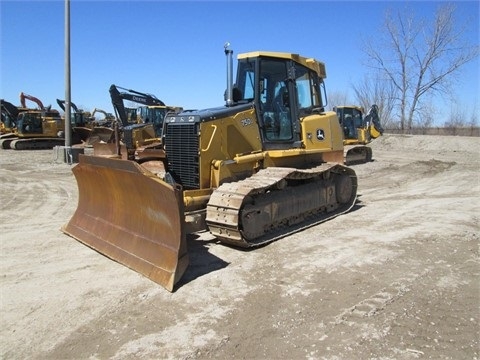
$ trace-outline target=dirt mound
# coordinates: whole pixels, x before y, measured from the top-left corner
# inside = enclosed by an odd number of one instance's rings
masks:
[[[476,137],[450,136],[420,135],[395,135],[387,134],[378,138],[371,143],[372,150],[398,150],[421,151],[440,151],[463,152],[467,152],[478,155],[480,154],[480,150],[478,146],[480,138]]]

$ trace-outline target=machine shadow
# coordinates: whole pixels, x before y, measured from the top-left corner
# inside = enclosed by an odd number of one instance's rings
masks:
[[[366,206],[367,205],[364,205],[361,199],[362,194],[357,194],[357,198],[355,202],[352,207],[346,214],[347,215],[352,212],[354,212]]]
[[[191,234],[187,234],[187,242],[189,258],[189,264],[183,276],[175,286],[175,291],[192,281],[202,276],[227,267],[230,263],[227,262],[209,252],[208,245],[211,244],[215,244],[219,246],[225,246],[233,249],[236,251],[255,251],[255,250],[269,245],[269,243],[250,248],[241,248],[225,244],[220,244],[217,240],[203,241],[198,241],[199,235],[193,233]],[[348,213],[357,211],[358,210],[365,206],[360,199],[361,194],[359,194],[353,206]]]
[[[211,243],[216,243],[216,241],[198,241],[196,240],[199,236],[195,234],[187,234],[187,241],[189,260],[189,264],[183,276],[175,286],[175,290],[192,281],[204,275],[227,267],[229,263],[210,253],[207,245]]]

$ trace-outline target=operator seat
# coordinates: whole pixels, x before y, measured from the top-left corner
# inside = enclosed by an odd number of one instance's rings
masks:
[[[286,102],[288,105],[288,101],[284,101],[286,100],[287,92],[287,88],[286,86],[282,86],[275,97],[273,103],[273,108],[275,112],[284,112],[288,111],[285,105]]]
[[[286,86],[282,86],[275,97],[273,103],[273,108],[278,125],[279,129],[279,133],[278,136],[280,140],[284,140],[291,139],[292,135],[292,124],[290,118],[289,104],[288,95],[288,91]]]

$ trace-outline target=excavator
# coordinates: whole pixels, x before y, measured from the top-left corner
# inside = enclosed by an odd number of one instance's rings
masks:
[[[39,99],[33,96],[20,92],[21,111],[18,115],[16,121],[16,129],[9,137],[0,139],[1,148],[6,149],[24,150],[31,149],[52,149],[54,146],[64,144],[64,130],[65,132],[64,122],[58,111],[53,109],[49,106],[45,107]],[[38,107],[38,109],[26,108],[26,99],[36,103]]]
[[[169,112],[178,112],[183,109],[180,107],[168,106],[154,95],[140,92],[135,90],[123,88],[112,84],[109,89],[111,99],[117,118],[120,119],[120,124],[122,133],[122,137],[127,149],[139,149],[147,147],[150,148],[160,147],[163,124],[165,116]],[[127,109],[124,105],[124,100],[142,104],[142,105],[135,109]]]
[[[71,120],[72,124],[72,125],[80,127],[87,127],[92,123],[94,119],[91,113],[78,108],[75,103],[71,102],[70,103],[71,108],[73,111],[73,119]],[[57,99],[56,98],[57,103],[62,110],[65,111],[65,100]]]
[[[70,104],[73,111],[73,117],[71,118],[72,128],[72,132],[76,138],[80,140],[79,144],[77,140],[76,147],[90,146],[98,142],[108,143],[113,141],[114,135],[114,131],[112,127],[100,126],[96,124],[94,116],[96,114],[78,109],[75,103],[71,102]],[[64,112],[65,110],[65,100],[56,99],[57,103]]]
[[[110,127],[108,128],[113,128],[113,123],[116,119],[116,118],[112,113],[108,113],[104,110],[97,108],[93,108],[91,115],[93,119],[94,117],[94,122],[99,126]],[[96,113],[100,113],[103,114],[104,118],[96,121],[95,117]]]
[[[0,139],[2,139],[15,136],[14,132],[16,128],[16,121],[19,113],[27,109],[20,108],[5,100],[1,98],[0,103],[1,114],[0,133]]]
[[[292,53],[257,51],[238,54],[236,82],[233,82],[233,52],[227,42],[225,49],[227,64],[227,87],[224,106],[200,110],[186,110],[166,115],[162,135],[162,149],[150,149],[147,155],[131,160],[120,158],[80,155],[79,162],[72,170],[76,179],[79,193],[78,205],[70,221],[61,228],[63,232],[110,258],[138,272],[172,292],[186,271],[189,261],[186,234],[207,230],[220,242],[242,248],[255,248],[348,212],[356,202],[357,182],[355,171],[343,164],[343,134],[335,111],[325,111],[326,101],[324,80],[326,76],[324,63]],[[160,162],[165,171],[155,173],[146,165],[152,162]]]
[[[351,105],[337,106],[333,108],[337,115],[343,129],[344,137],[344,161],[346,165],[350,165],[364,163],[372,161],[372,151],[371,147],[367,146],[372,140],[377,138],[383,134],[383,129],[380,122],[378,111],[378,106],[373,104],[368,113],[364,117],[364,108],[359,106]]]

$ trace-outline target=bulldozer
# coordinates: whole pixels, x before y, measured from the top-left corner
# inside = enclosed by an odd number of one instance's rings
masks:
[[[343,164],[343,135],[335,111],[325,111],[326,97],[324,80],[326,76],[324,63],[292,53],[257,51],[238,54],[236,81],[233,83],[233,52],[227,43],[225,47],[227,74],[227,88],[224,95],[225,105],[214,108],[167,114],[164,120],[162,136],[162,149],[152,149],[133,159],[80,155],[79,162],[72,170],[77,182],[79,197],[77,208],[70,221],[61,228],[63,232],[112,259],[140,273],[172,292],[188,267],[187,234],[199,231],[208,231],[220,242],[242,248],[258,247],[348,212],[356,202],[357,182],[355,171]],[[159,163],[163,171],[151,171],[150,163]]]
[[[349,105],[337,106],[332,109],[336,112],[344,133],[344,161],[346,165],[350,165],[364,163],[372,161],[372,151],[371,147],[367,146],[372,140],[377,138],[382,135],[384,130],[381,125],[378,113],[378,106],[374,104],[371,107],[367,115],[364,116],[364,108],[356,105]]]

